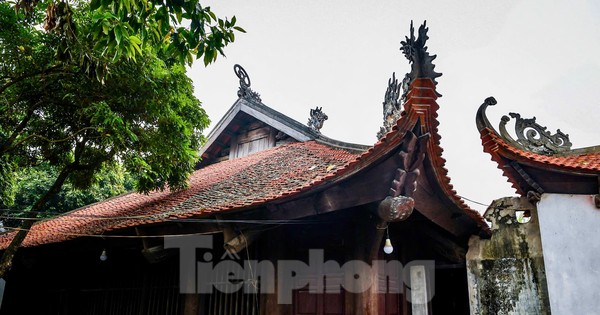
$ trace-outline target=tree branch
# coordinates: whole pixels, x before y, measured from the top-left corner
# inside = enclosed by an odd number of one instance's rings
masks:
[[[35,111],[35,110],[40,103],[41,102],[38,102],[27,111],[26,115],[22,121],[17,126],[12,133],[5,142],[0,145],[0,156],[9,151],[9,147],[11,146],[13,142],[16,138],[27,125],[29,121],[32,117]]]
[[[73,73],[68,70],[62,68],[58,65],[47,69],[20,76],[15,78],[11,78],[11,80],[7,83],[2,86],[0,86],[0,94],[2,94],[5,90],[14,85],[26,79],[31,78],[42,75],[51,74],[57,74],[61,73],[68,74]]]
[[[8,152],[15,148],[16,147],[32,138],[39,138],[49,143],[58,143],[68,141],[74,138],[80,133],[89,130],[94,130],[97,128],[93,127],[84,127],[67,137],[62,139],[54,140],[48,138],[40,135],[34,134],[28,136],[23,138],[18,141],[10,148],[5,149],[4,151],[0,151],[2,153]]]

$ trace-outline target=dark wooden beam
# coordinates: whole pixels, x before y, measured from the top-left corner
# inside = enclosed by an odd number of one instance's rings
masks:
[[[598,194],[598,175],[594,174],[563,173],[545,169],[541,169],[529,166],[522,165],[523,170],[543,188],[546,193],[582,194]]]

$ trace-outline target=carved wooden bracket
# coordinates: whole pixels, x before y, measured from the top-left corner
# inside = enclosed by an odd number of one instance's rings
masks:
[[[541,195],[539,192],[531,190],[527,192],[527,198],[529,202],[535,205],[535,204],[541,200]]]
[[[402,147],[398,155],[400,158],[400,166],[396,171],[396,175],[392,183],[388,196],[379,204],[378,211],[378,216],[386,222],[400,221],[406,219],[411,215],[414,208],[415,202],[412,197],[416,189],[417,179],[420,173],[418,168],[422,163],[425,157],[426,145],[431,135],[428,134],[418,137],[412,132],[408,132],[405,136]]]
[[[533,179],[529,175],[517,162],[514,161],[510,163],[511,168],[512,166],[522,178],[533,190],[527,191],[527,197],[531,203],[535,204],[537,202],[541,200],[541,194],[545,193],[544,189]]]

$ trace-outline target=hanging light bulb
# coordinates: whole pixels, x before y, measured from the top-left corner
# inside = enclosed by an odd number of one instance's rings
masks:
[[[103,249],[103,250],[99,258],[102,261],[106,261],[108,257],[107,256],[106,249]]]
[[[391,254],[393,251],[393,247],[391,241],[389,237],[389,230],[390,229],[386,228],[387,237],[385,241],[385,243],[383,249],[386,254]]]

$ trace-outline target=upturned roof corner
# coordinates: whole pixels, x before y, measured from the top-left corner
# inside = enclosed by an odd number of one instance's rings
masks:
[[[496,105],[497,101],[492,97],[488,97],[478,110],[476,117],[476,124],[479,131],[481,132],[486,128],[490,129],[509,143],[523,150],[539,154],[551,155],[569,151],[572,145],[569,139],[569,135],[564,133],[559,128],[555,134],[551,134],[546,127],[542,126],[536,122],[536,117],[528,119],[522,118],[520,114],[511,112],[508,116],[504,114],[499,124],[499,132],[492,126],[487,117],[486,112],[487,107]],[[511,117],[515,119],[515,132],[517,139],[515,140],[507,130],[506,125],[511,119]]]
[[[558,129],[555,134],[550,133],[547,128],[538,124],[535,117],[529,119],[521,118],[520,114],[510,113],[502,117],[497,130],[491,124],[486,114],[487,107],[498,104],[493,97],[488,97],[479,108],[476,115],[476,123],[482,142],[483,150],[491,155],[493,161],[497,163],[499,168],[508,179],[517,193],[528,198],[533,201],[539,201],[540,195],[546,193],[596,194],[599,190],[598,176],[600,176],[600,146],[584,148],[573,149],[568,135]],[[515,122],[515,128],[516,140],[507,130],[506,124],[513,118]]]

